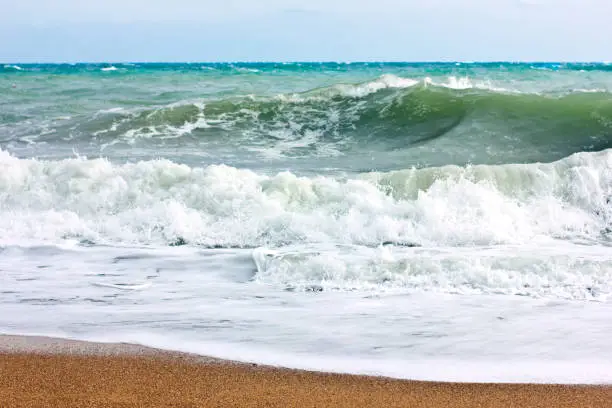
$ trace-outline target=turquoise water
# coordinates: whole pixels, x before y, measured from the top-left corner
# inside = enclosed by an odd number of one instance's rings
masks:
[[[4,65],[0,70],[2,148],[20,155],[56,158],[72,156],[74,150],[83,155],[114,157],[121,160],[148,159],[159,155],[190,164],[222,163],[240,167],[311,169],[324,161],[326,168],[354,171],[387,170],[448,164],[495,164],[558,160],[575,152],[604,150],[610,146],[610,127],[612,122],[611,65],[602,64],[402,64],[398,63],[294,64],[134,64]]]
[[[612,265],[612,66],[608,64],[518,63],[430,63],[137,64],[0,64],[0,332],[55,335],[84,339],[128,341],[231,358],[305,368],[382,374],[408,378],[489,381],[610,382]]]

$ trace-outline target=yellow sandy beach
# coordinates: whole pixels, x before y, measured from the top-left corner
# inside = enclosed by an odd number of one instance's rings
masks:
[[[162,351],[133,345],[92,343],[36,337],[0,336],[0,407],[294,407],[559,407],[612,407],[612,387],[523,384],[480,384],[421,382],[362,376],[308,372],[238,363],[185,354]]]

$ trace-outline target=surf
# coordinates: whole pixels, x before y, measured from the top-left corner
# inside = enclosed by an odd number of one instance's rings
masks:
[[[354,84],[337,84],[296,93],[272,95],[249,95],[176,101],[166,105],[109,108],[43,124],[40,135],[33,134],[29,117],[20,118],[10,114],[2,119],[12,135],[4,144],[27,140],[28,144],[44,143],[75,146],[99,145],[102,151],[130,146],[138,146],[147,149],[191,146],[203,152],[231,148],[244,155],[252,155],[268,160],[346,157],[346,164],[365,155],[386,155],[397,169],[401,162],[406,166],[439,166],[443,164],[500,164],[558,160],[579,151],[598,151],[612,147],[612,94],[606,91],[586,90],[561,93],[527,93],[502,87],[486,81],[458,77],[436,78],[408,78],[387,74],[373,80]],[[384,163],[376,161],[373,166],[385,168]]]
[[[407,242],[417,245],[444,245],[461,246],[523,243],[539,237],[597,243],[608,242],[612,210],[609,204],[612,193],[612,149],[595,153],[579,153],[553,163],[451,166],[346,175],[301,176],[284,170],[270,175],[224,165],[192,167],[167,160],[155,160],[121,164],[104,159],[75,158],[56,161],[17,158],[6,152],[0,152],[0,208],[10,222],[2,224],[3,241],[26,239],[57,240],[75,238],[90,242],[175,245],[200,245],[208,247],[238,247],[279,246],[302,242],[329,242],[375,246],[383,242]]]

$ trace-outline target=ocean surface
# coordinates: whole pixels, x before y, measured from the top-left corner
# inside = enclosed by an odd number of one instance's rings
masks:
[[[363,63],[135,64],[0,64],[0,333],[48,335],[85,340],[130,342],[233,359],[308,369],[387,375],[404,378],[467,381],[612,383],[612,64],[519,63]]]

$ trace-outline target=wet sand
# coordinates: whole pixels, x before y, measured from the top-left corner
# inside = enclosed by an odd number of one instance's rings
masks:
[[[134,345],[93,343],[38,337],[12,336],[0,336],[0,407],[268,407],[550,407],[612,407],[612,386],[578,386],[527,384],[482,384],[405,381],[385,378],[337,374],[317,373],[239,363],[180,353],[168,352]]]

